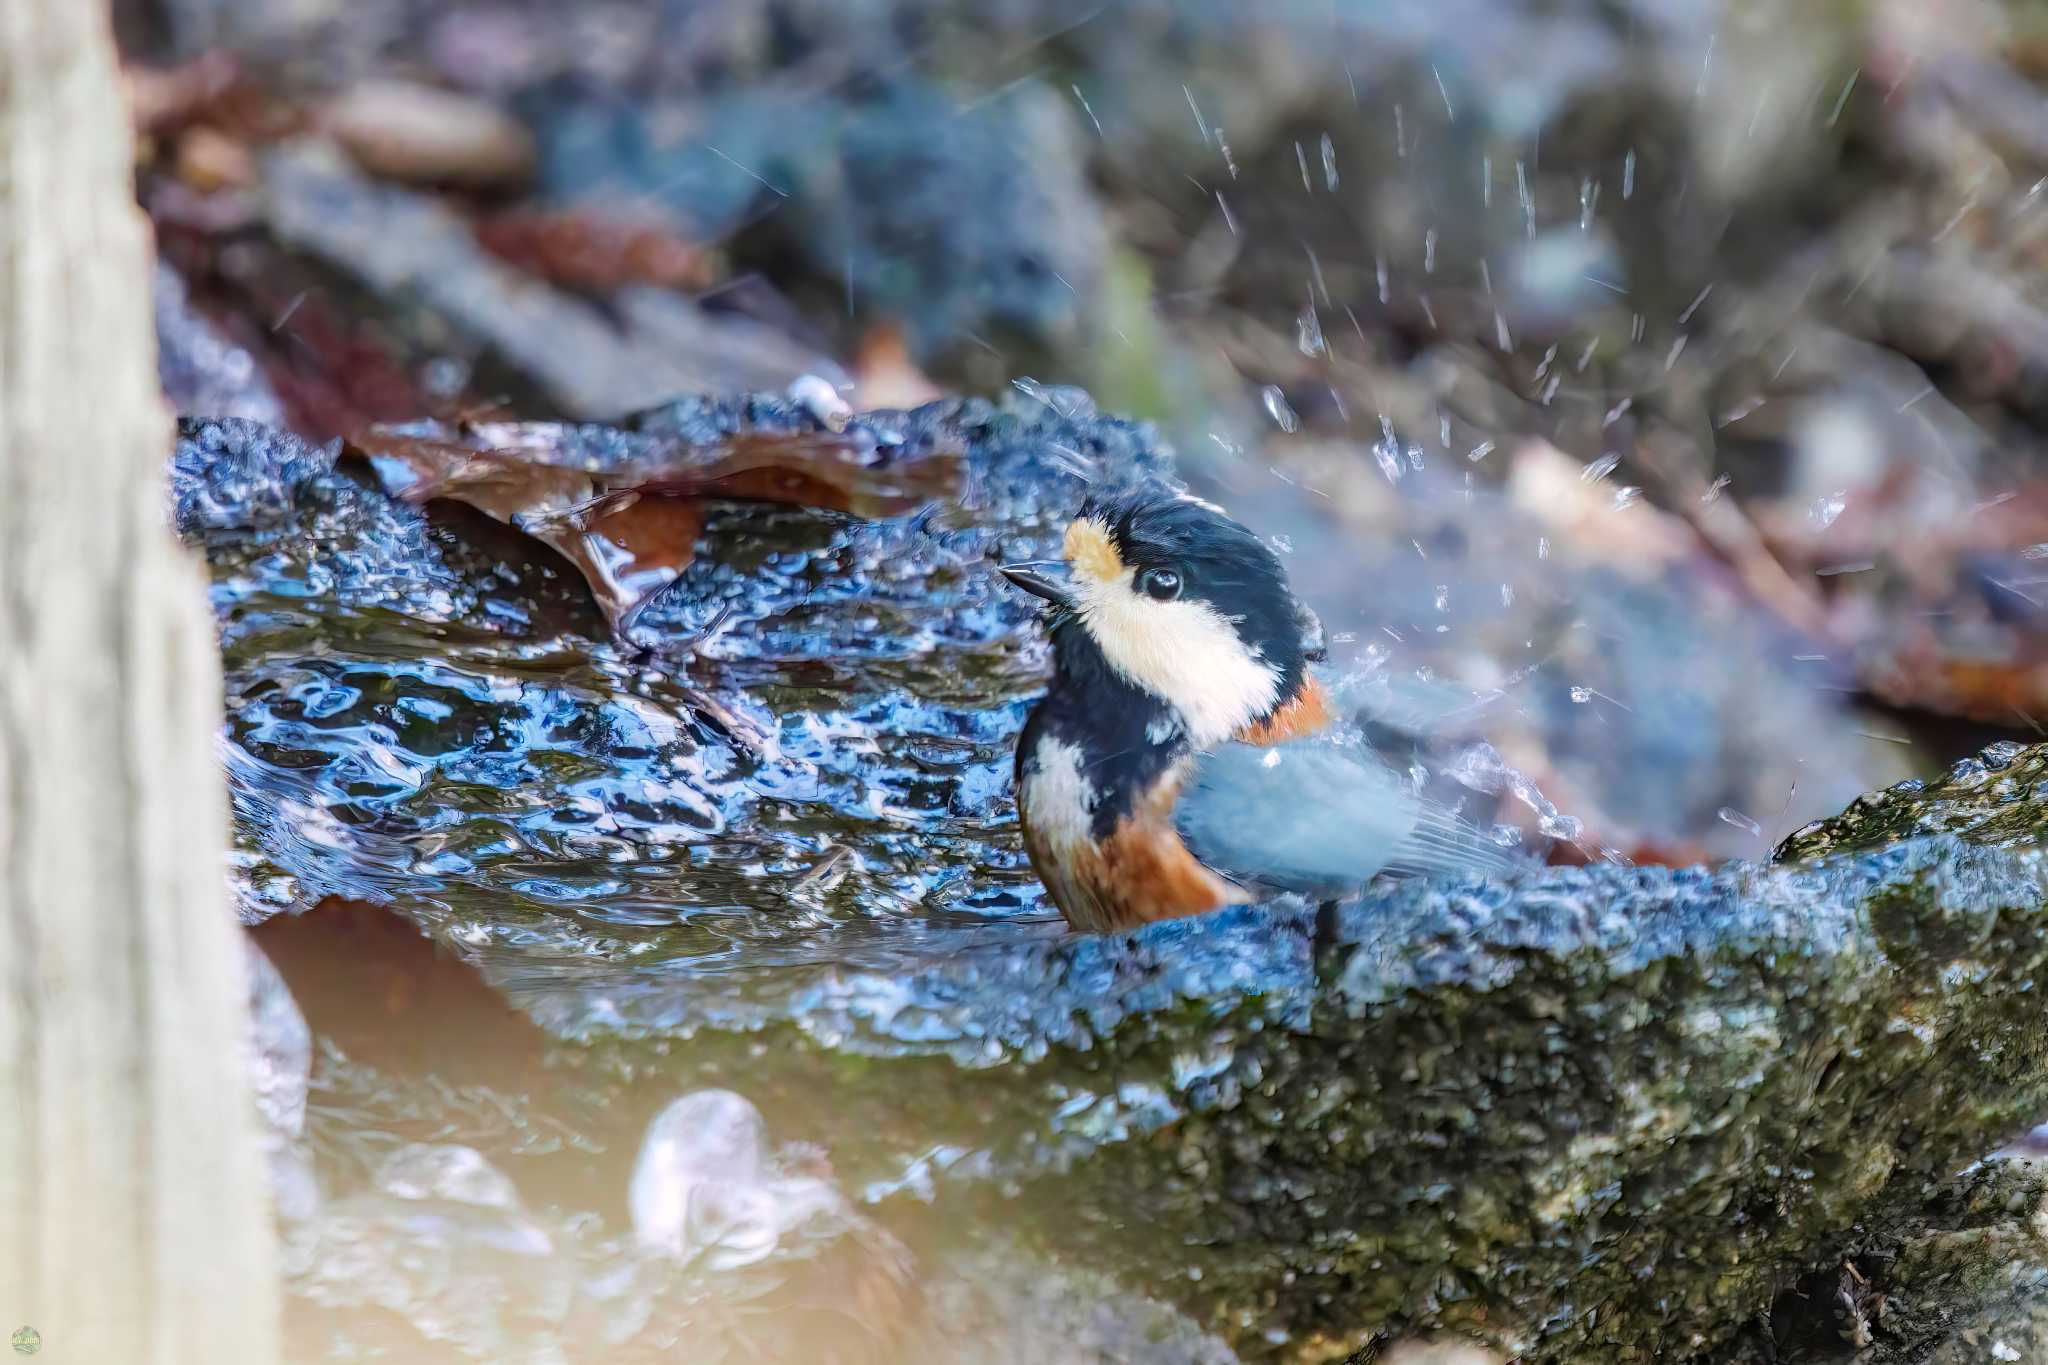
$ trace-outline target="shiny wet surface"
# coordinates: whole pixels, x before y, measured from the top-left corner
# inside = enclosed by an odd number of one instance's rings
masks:
[[[532,540],[445,503],[424,514],[383,495],[367,467],[252,426],[189,424],[175,487],[181,526],[208,549],[226,666],[225,758],[233,790],[241,910],[316,1038],[306,1118],[283,1183],[300,1345],[326,1356],[448,1350],[484,1358],[653,1358],[684,1342],[704,1359],[892,1359],[926,1324],[926,1295],[954,1327],[1013,1312],[998,1268],[964,1281],[939,1272],[856,1206],[882,1189],[842,1191],[821,1141],[884,1185],[918,1184],[958,1155],[905,1148],[904,1136],[844,1133],[756,1043],[716,1044],[669,1077],[657,1058],[704,1026],[736,1037],[772,1018],[837,1032],[846,1009],[871,1017],[876,983],[955,956],[1064,934],[1023,858],[1009,810],[1011,747],[1044,661],[1031,611],[995,587],[994,563],[1046,550],[1080,497],[1070,467],[1126,476],[1158,464],[1148,438],[1077,409],[1078,428],[1041,403],[966,412],[978,459],[964,508],[880,522],[752,504],[711,503],[697,561],[642,621],[643,650],[612,636],[574,571]],[[740,1233],[682,1229],[665,1257],[642,1254],[634,1231],[661,1217],[628,1205],[635,1164],[668,1153],[731,1182],[767,1166]],[[710,1086],[754,1093],[778,1121],[743,1158],[648,1125],[681,1094]],[[809,425],[805,413],[678,406],[682,429]],[[887,1026],[908,1044],[977,1042],[926,1001]],[[1065,1333],[1126,1332],[1199,1344],[1190,1327],[1134,1327],[1120,1318]],[[890,1218],[914,1242],[938,1235],[913,1198]],[[578,1043],[637,1036],[657,1040],[634,1061]]]

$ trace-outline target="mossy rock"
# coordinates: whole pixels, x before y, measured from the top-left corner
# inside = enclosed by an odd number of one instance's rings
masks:
[[[2043,815],[2031,796],[1999,804],[1992,847],[1949,833],[1815,862],[1700,870],[1598,868],[1534,871],[1511,883],[1402,884],[1344,909],[1321,937],[1307,908],[1242,909],[1122,936],[997,945],[906,976],[841,975],[778,1019],[748,1025],[750,1092],[790,1113],[833,1114],[851,1172],[874,1179],[937,1147],[964,1155],[937,1195],[951,1222],[1023,1218],[1048,1251],[1114,1270],[1227,1335],[1246,1358],[1343,1359],[1407,1332],[1478,1335],[1526,1361],[1718,1359],[1798,1276],[1924,1216],[1928,1191],[2048,1109],[2038,983],[2048,962],[2048,865],[2013,833]],[[712,1028],[657,1059],[615,1040],[643,1068],[736,1074]],[[1938,786],[1924,792],[1913,825],[1983,829]],[[659,991],[607,1001],[656,1034],[672,998]],[[1991,758],[2021,772],[2048,759],[2034,750]],[[590,1040],[567,1014],[539,1005],[543,1021]]]

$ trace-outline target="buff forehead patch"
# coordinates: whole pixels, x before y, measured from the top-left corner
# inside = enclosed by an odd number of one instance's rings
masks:
[[[1063,551],[1065,559],[1081,575],[1099,582],[1110,582],[1122,577],[1127,568],[1102,523],[1089,517],[1073,521],[1065,532]]]

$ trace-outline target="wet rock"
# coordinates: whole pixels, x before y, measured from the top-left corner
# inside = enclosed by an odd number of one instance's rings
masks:
[[[459,331],[481,341],[571,416],[608,418],[700,388],[782,387],[809,372],[833,373],[831,363],[765,326],[741,317],[712,314],[676,294],[644,287],[622,292],[611,315],[590,302],[538,282],[492,256],[453,210],[416,192],[370,182],[325,145],[303,141],[283,145],[266,157],[264,194],[273,230],[285,245],[330,264],[383,297],[413,296]]]
[[[799,281],[811,316],[829,319],[850,312],[902,322],[918,356],[975,349],[984,356],[1022,343],[1041,359],[1079,343],[1094,324],[1109,245],[1104,217],[1083,179],[1084,152],[1072,110],[1056,93],[1032,82],[965,107],[931,84],[897,81],[868,98],[792,99],[745,90],[694,108],[669,109],[539,98],[531,114],[543,132],[544,175],[553,193],[571,200],[654,199],[705,233],[732,236],[737,256]],[[664,129],[678,124],[701,129],[701,137],[680,141]],[[1012,354],[990,383],[1026,367]]]
[[[183,536],[198,537],[210,532],[277,532],[304,503],[322,504],[325,491],[332,490],[337,447],[316,448],[266,423],[229,416],[188,418],[181,421],[172,472],[174,524]]]
[[[1393,1344],[1380,1358],[1384,1365],[1505,1365],[1503,1358],[1496,1353],[1468,1343],[1452,1341],[1422,1341],[1413,1339]]]
[[[468,614],[486,615],[456,547],[432,537],[425,517],[336,468],[339,446],[315,447],[284,431],[242,420],[182,419],[171,472],[173,514],[179,532],[224,563],[232,563],[247,572],[216,579],[215,606],[226,615],[225,636],[233,639],[236,623],[228,609],[235,599],[279,594],[318,599],[345,591],[351,607],[397,609],[418,620],[445,621]]]
[[[154,293],[159,373],[167,398],[176,412],[214,418],[242,419],[277,426],[285,420],[281,403],[261,373],[254,357],[222,336],[191,304],[185,285],[173,269],[160,263],[155,274]]]
[[[399,81],[364,81],[335,96],[320,113],[319,124],[348,150],[362,168],[374,175],[404,183],[486,189],[516,186],[531,174],[537,157],[533,139],[524,126],[493,105],[448,91]]]
[[[877,310],[904,318],[915,350],[928,355],[968,335],[1019,336],[1052,353],[1080,341],[1105,269],[1108,233],[1083,176],[1083,148],[1070,106],[1048,88],[1032,84],[965,111],[931,90],[909,87],[856,112],[842,133],[829,194],[811,191],[817,204],[802,244],[822,277],[836,266],[852,270],[857,296]]]
[[[1766,1330],[1730,1353],[1731,1365],[1758,1365],[1771,1361],[1810,1365],[1848,1357],[1878,1365],[1961,1365],[1965,1362],[2033,1362],[2048,1358],[2048,1336],[2042,1329],[2048,1305],[2048,1224],[2043,1223],[2044,1171],[2037,1159],[2014,1156],[1988,1160],[1939,1185],[1923,1205],[1893,1224],[1859,1229],[1836,1263],[1806,1276],[1778,1297]]]
[[[2044,831],[2042,802],[2048,795],[2048,750],[2007,741],[1992,745],[1977,756],[1959,761],[1941,778],[1931,781],[1912,780],[1858,799],[1840,815],[1808,825],[1785,840],[1773,856],[1780,862],[1879,849],[1904,839],[1939,833],[1954,834],[1988,846],[2024,847],[2039,841]]]
[[[269,1132],[286,1141],[298,1139],[304,1128],[312,1046],[310,1032],[282,977],[264,954],[251,943],[247,954],[250,977],[250,1016],[254,1051],[252,1085],[260,1113]]]
[[[749,1025],[815,1056],[802,1100],[873,1132],[878,1167],[936,1139],[964,1153],[939,1194],[969,1201],[985,1176],[1024,1184],[1020,1215],[1043,1236],[1130,1272],[1236,1331],[1237,1350],[1316,1360],[1313,1342],[1363,1344],[1384,1331],[1448,1329],[1482,1336],[1522,1359],[1704,1359],[1772,1298],[1779,1276],[1831,1257],[1852,1228],[1916,1209],[1922,1189],[2048,1103],[2031,984],[2048,959],[2041,851],[1980,848],[1946,835],[1816,867],[1555,871],[1511,885],[1408,886],[1378,894],[1342,915],[1335,951],[1317,969],[1306,916],[1236,911],[1117,938],[982,946],[910,975],[838,971],[790,1000],[783,1022]],[[569,992],[534,992],[529,1008],[564,1033],[694,1031],[698,1058],[711,1051],[700,1009],[678,986],[609,994],[606,1025],[586,1019]],[[873,1104],[892,1089],[877,1061],[954,1056],[943,1120],[890,1121]]]
[[[1234,1365],[1240,1358],[1215,1333],[1205,1332],[1186,1315],[1158,1299],[1135,1292],[1112,1277],[1050,1262],[1018,1247],[1000,1244],[950,1259],[925,1290],[930,1315],[926,1334],[916,1340],[904,1358],[958,1365]]]
[[[270,1168],[273,1199],[278,1216],[289,1223],[310,1217],[319,1204],[319,1185],[303,1142],[312,1062],[312,1038],[306,1022],[280,973],[261,950],[250,942],[246,954],[250,983],[251,1085],[263,1124],[263,1146]]]

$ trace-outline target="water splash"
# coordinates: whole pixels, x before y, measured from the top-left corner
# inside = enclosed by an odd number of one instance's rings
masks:
[[[1298,415],[1290,405],[1281,389],[1275,385],[1265,385],[1260,392],[1261,404],[1268,416],[1283,433],[1291,434],[1297,431],[1300,424]]]

